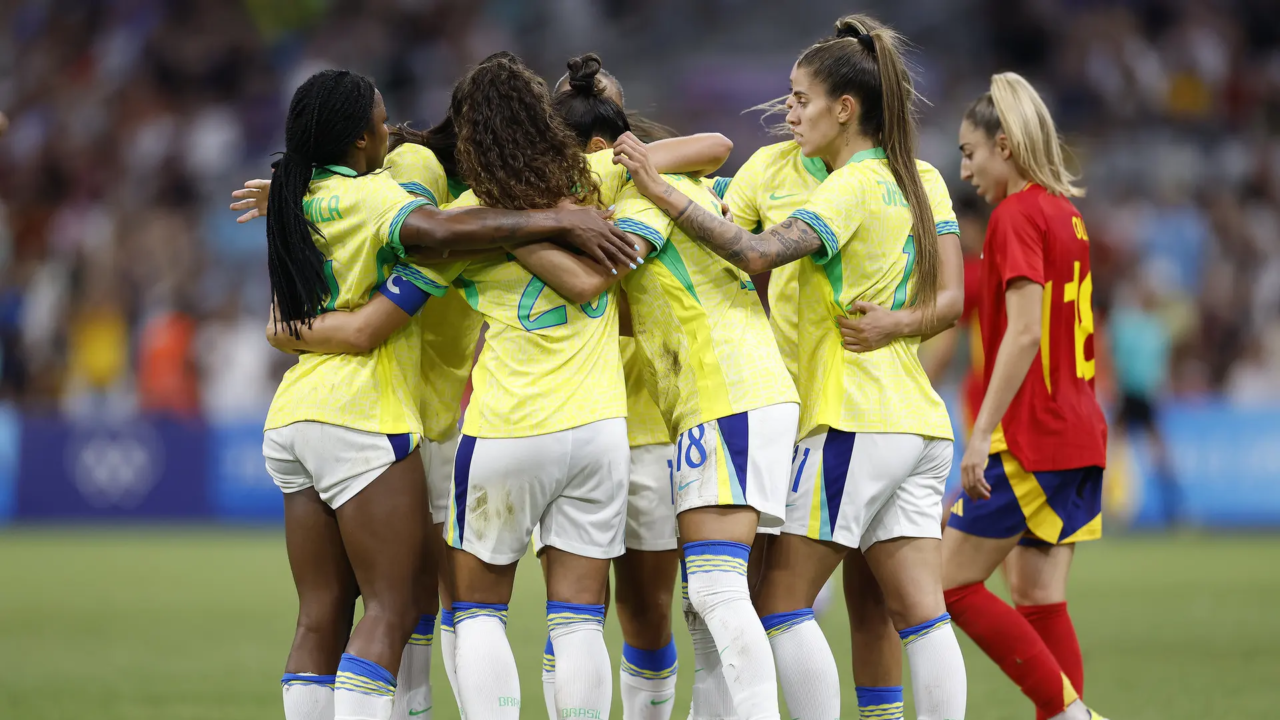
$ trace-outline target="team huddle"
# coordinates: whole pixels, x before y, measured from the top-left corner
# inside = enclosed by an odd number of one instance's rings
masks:
[[[625,640],[618,675],[626,720],[668,720],[678,672],[671,611],[677,578],[694,655],[691,719],[779,719],[778,685],[793,719],[837,720],[842,706],[836,660],[813,614],[816,596],[842,562],[861,718],[902,718],[904,648],[919,719],[963,720],[967,673],[952,623],[968,633],[1034,703],[1038,720],[1100,718],[1083,701],[1083,663],[1064,597],[1074,542],[1099,537],[1106,427],[1094,395],[1089,241],[1051,117],[1033,88],[1014,73],[999,74],[961,121],[962,174],[994,208],[984,246],[979,314],[986,362],[984,392],[960,468],[966,497],[943,502],[953,455],[952,421],[916,355],[920,343],[956,323],[965,301],[959,226],[940,172],[916,157],[915,94],[897,33],[861,14],[837,21],[835,34],[803,50],[791,71],[791,94],[761,108],[786,114],[786,140],[757,150],[734,177],[715,177],[733,145],[718,133],[685,136],[627,113],[623,89],[594,54],[569,60],[569,73],[551,88],[509,52],[489,56],[456,83],[445,119],[427,131],[393,125],[373,82],[347,70],[317,72],[294,93],[274,174],[233,193],[242,222],[265,215],[274,310],[266,333],[274,347],[300,355],[273,398],[262,445],[268,471],[284,494],[286,546],[299,597],[298,625],[282,682],[287,720],[430,718],[430,662],[436,637],[460,713],[468,720],[520,717],[523,699],[506,627],[516,567],[532,542],[547,584],[544,702],[551,719],[610,717],[614,669],[602,632],[607,609],[618,617]],[[987,592],[983,582],[1003,564],[1016,608]],[[767,311],[754,283],[768,272]],[[358,597],[365,613],[351,628]]]

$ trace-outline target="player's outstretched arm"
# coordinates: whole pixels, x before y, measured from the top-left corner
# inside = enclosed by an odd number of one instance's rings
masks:
[[[509,249],[519,263],[567,300],[574,303],[590,303],[628,272],[638,267],[633,263],[620,270],[605,268],[586,258],[568,251],[551,242],[539,242]],[[651,251],[652,247],[647,240],[631,234],[630,238],[645,256]]]
[[[712,173],[721,167],[732,152],[733,144],[730,139],[720,133],[700,133],[692,135],[655,141],[646,145],[654,166],[663,173],[686,174],[699,177]],[[642,142],[629,131],[622,137],[629,137],[638,142]]]
[[[948,233],[939,237],[942,263],[936,308],[936,321],[930,326],[926,326],[924,314],[919,307],[890,310],[874,304],[860,301],[851,304],[847,310],[860,315],[852,318],[837,317],[845,349],[854,352],[869,352],[880,348],[897,338],[916,336],[926,340],[954,326],[963,312],[964,296],[963,258],[958,234]]]
[[[266,327],[267,340],[278,350],[292,353],[307,352],[334,354],[361,354],[369,352],[381,345],[396,331],[408,323],[412,315],[382,293],[384,288],[367,303],[355,311],[333,311],[321,314],[308,325],[300,323],[298,327],[298,337],[293,337],[286,328],[273,317]]]
[[[671,217],[677,226],[688,235],[697,239],[734,265],[751,275],[762,273],[818,251],[823,246],[820,237],[803,221],[789,218],[757,235],[750,232],[705,209],[665,181],[655,169],[644,145],[625,136],[615,144],[615,159],[627,168],[637,189]]]
[[[624,267],[638,261],[641,257],[625,233],[606,221],[604,213],[596,209],[565,204],[552,209],[519,211],[477,207],[454,210],[441,210],[428,206],[417,208],[407,217],[400,231],[400,241],[406,247],[423,247],[441,251],[472,250],[517,245],[557,236],[603,266]]]

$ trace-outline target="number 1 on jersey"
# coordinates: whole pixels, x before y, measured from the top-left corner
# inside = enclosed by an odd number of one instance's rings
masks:
[[[916,256],[916,249],[913,235],[908,235],[902,251],[907,257],[903,277],[895,289],[891,310],[899,310],[906,305],[909,281],[914,268]]]

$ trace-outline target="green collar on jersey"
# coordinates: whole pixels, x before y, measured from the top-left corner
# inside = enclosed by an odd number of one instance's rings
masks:
[[[355,171],[347,167],[338,165],[328,165],[321,168],[316,168],[313,170],[312,181],[326,178],[336,174],[348,177],[357,177],[358,175]]]
[[[470,189],[464,181],[457,177],[453,176],[447,176],[447,183],[450,196],[455,200]]]
[[[822,160],[816,157],[802,157],[802,165],[812,176],[820,182],[825,181],[829,174]],[[885,159],[887,155],[882,147],[876,147],[856,153],[850,159],[847,164],[858,163],[868,159]]]

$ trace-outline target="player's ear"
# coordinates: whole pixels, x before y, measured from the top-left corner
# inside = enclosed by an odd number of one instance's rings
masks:
[[[365,130],[355,139],[355,147],[360,150],[364,150],[368,146],[371,139],[369,131]]]
[[[587,154],[593,153],[611,147],[610,143],[598,136],[593,136],[589,142],[586,150]]]
[[[856,121],[857,115],[859,109],[857,101],[851,96],[847,95],[843,95],[837,100],[836,109],[836,119],[842,125]]]
[[[995,147],[1002,158],[1006,160],[1010,160],[1012,155],[1011,146],[1008,136],[1003,132],[999,132],[994,141]]]

